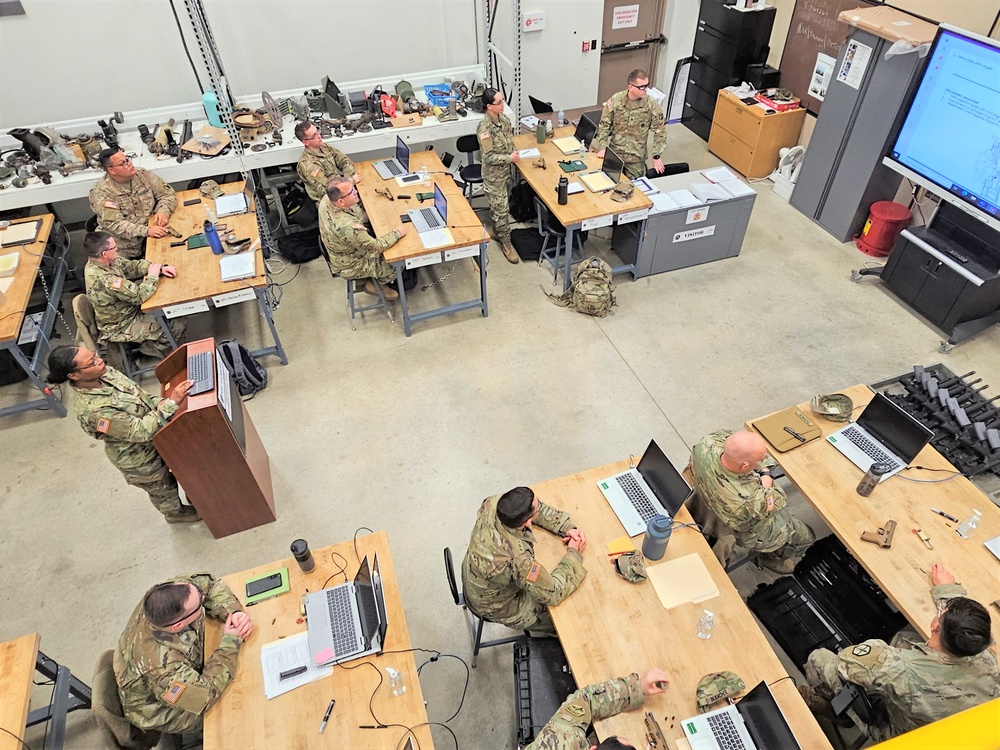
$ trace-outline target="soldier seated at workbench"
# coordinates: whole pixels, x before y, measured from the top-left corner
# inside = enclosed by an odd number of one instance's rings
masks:
[[[149,262],[144,259],[131,260],[118,257],[116,239],[106,231],[89,232],[84,239],[84,248],[88,258],[84,272],[87,296],[93,305],[100,342],[130,342],[139,344],[139,352],[158,359],[171,350],[171,345],[158,320],[152,316],[141,311],[141,305],[155,293],[160,276],[176,277],[177,273],[172,266]],[[186,325],[178,319],[168,322],[175,339],[182,339]]]

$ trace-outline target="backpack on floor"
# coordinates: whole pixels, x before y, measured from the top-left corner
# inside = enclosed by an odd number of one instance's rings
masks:
[[[534,193],[531,187],[525,182],[520,182],[511,189],[508,198],[509,211],[512,219],[516,222],[527,222],[533,220],[536,216],[534,201]]]
[[[617,303],[614,292],[615,288],[612,282],[612,270],[609,264],[595,256],[590,256],[579,265],[570,288],[561,295],[545,294],[553,303],[563,307],[569,307],[581,313],[599,317],[605,317],[613,312],[613,308]]]
[[[238,390],[241,396],[251,398],[266,387],[268,378],[267,372],[242,344],[232,340],[226,340],[217,345],[217,349],[232,374]]]

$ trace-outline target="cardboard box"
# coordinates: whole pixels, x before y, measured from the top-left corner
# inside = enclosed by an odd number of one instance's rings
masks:
[[[927,44],[933,41],[938,27],[897,9],[883,6],[875,6],[843,11],[838,17],[839,21],[868,31],[882,38],[892,41],[903,40],[914,45]]]
[[[755,94],[754,98],[762,104],[778,112],[783,112],[800,108],[800,99],[793,96],[791,100],[786,101],[784,100],[778,101],[769,97],[768,94],[773,94],[773,89],[769,89],[764,91],[759,91]]]

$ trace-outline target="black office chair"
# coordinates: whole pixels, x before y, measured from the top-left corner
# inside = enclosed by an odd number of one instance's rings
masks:
[[[553,269],[553,284],[556,283],[561,265],[561,256],[565,249],[566,228],[549,212],[547,207],[537,196],[533,196],[539,233],[543,238],[543,243],[539,253],[538,264],[541,265],[545,261],[549,262]],[[581,252],[577,260],[582,260],[583,244],[584,238],[582,232],[574,232],[574,246]],[[555,240],[554,246],[549,248],[550,240]]]
[[[554,112],[553,107],[551,102],[545,102],[529,95],[529,101],[535,115],[550,113]]]
[[[467,199],[471,199],[474,185],[483,183],[482,172],[482,165],[475,161],[475,154],[480,150],[478,138],[474,135],[464,135],[457,139],[457,150],[466,155],[466,165],[461,167],[459,171],[459,177],[463,185],[463,193]]]
[[[459,592],[454,570],[451,549],[446,547],[444,551],[444,562],[448,584],[455,604],[463,609],[472,640],[473,652],[471,663],[472,668],[476,667],[480,649],[515,642],[521,639],[521,635],[483,642],[482,637],[485,620],[473,611],[466,602],[463,594]]]
[[[648,168],[645,177],[649,179],[671,175],[685,173],[690,171],[689,164],[687,163],[682,162],[678,163],[672,163],[664,164],[664,173],[659,173],[653,168]]]
[[[848,682],[833,698],[831,704],[835,719],[832,725],[839,744],[845,750],[859,750],[868,740],[867,728],[873,724],[884,724],[888,718],[884,716],[884,706],[873,702],[862,687]],[[847,718],[861,733],[860,737],[851,743],[846,742],[840,731],[840,724],[838,720]]]

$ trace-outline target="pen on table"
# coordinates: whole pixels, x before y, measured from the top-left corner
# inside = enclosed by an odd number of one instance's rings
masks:
[[[282,680],[304,673],[308,670],[308,666],[300,666],[286,671],[280,672],[279,679]]]
[[[959,519],[948,513],[941,510],[937,508],[932,507],[931,511],[953,522],[958,523]]]
[[[330,716],[335,705],[335,699],[331,699],[331,700],[325,713],[323,719],[319,728],[319,733],[323,733],[327,725]]]
[[[388,725],[383,725],[359,725],[359,729],[384,729],[388,728]]]
[[[798,440],[803,443],[806,441],[805,437],[794,430],[790,426],[785,426],[783,429],[791,435]]]
[[[607,557],[617,557],[634,551],[636,550],[622,550],[624,551],[620,551],[609,553],[608,553]]]

